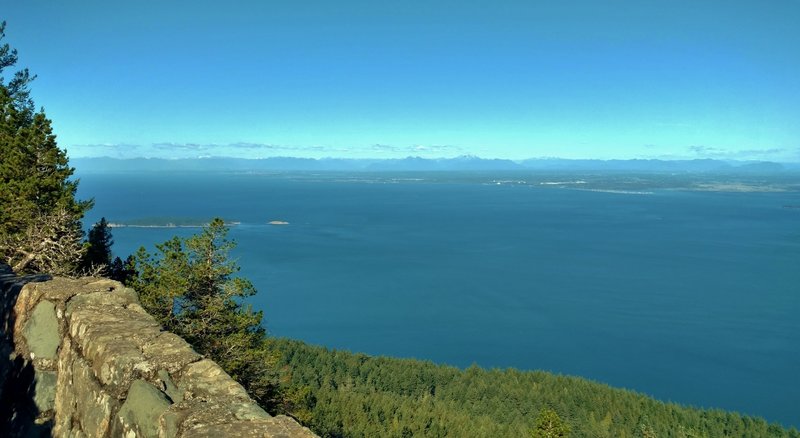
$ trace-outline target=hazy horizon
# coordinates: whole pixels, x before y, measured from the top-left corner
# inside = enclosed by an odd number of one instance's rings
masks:
[[[286,154],[264,157],[249,157],[226,155],[142,156],[115,157],[107,155],[87,156],[70,156],[70,160],[87,160],[98,159],[123,160],[158,160],[171,161],[194,160],[207,160],[222,159],[255,161],[284,159],[295,160],[309,160],[322,161],[331,160],[354,161],[392,161],[416,159],[430,161],[444,161],[465,159],[470,160],[495,161],[503,161],[515,163],[538,161],[546,162],[551,161],[578,162],[588,161],[605,162],[634,162],[647,161],[670,162],[686,162],[709,161],[724,163],[746,164],[753,163],[772,163],[790,165],[800,164],[800,159],[793,161],[786,161],[759,159],[691,158],[585,158],[578,157],[574,158],[568,158],[556,156],[546,156],[530,157],[519,159],[511,159],[489,156],[481,156],[470,154],[466,154],[451,156],[436,156],[424,157],[420,155],[410,155],[386,158],[373,156],[361,157],[339,157],[335,156],[305,157]]]
[[[785,0],[767,3],[694,2],[644,3],[628,0],[601,3],[582,1],[570,4],[413,2],[387,4],[353,1],[297,4],[247,1],[230,8],[213,1],[112,4],[93,0],[72,4],[35,1],[9,3],[3,10],[8,42],[19,50],[19,64],[37,75],[32,97],[46,109],[60,143],[73,157],[155,155],[171,158],[187,155],[232,155],[250,159],[292,154],[299,157],[386,158],[474,155],[516,160],[541,156],[598,159],[723,159],[800,161],[800,106],[800,59],[795,52],[800,43],[800,3]]]

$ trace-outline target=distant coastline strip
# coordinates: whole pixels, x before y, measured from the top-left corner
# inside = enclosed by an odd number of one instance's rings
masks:
[[[652,195],[655,193],[652,191],[638,191],[630,190],[608,189],[572,189],[574,190],[594,192],[607,193],[618,194],[641,195]]]
[[[208,223],[184,224],[169,223],[159,224],[141,224],[119,223],[108,223],[108,228],[200,228],[204,227],[208,225]],[[235,222],[225,222],[225,226],[234,226],[239,225],[242,223],[237,221]]]

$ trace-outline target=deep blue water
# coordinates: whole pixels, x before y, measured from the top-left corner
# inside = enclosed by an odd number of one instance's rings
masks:
[[[95,198],[96,204],[86,222],[105,216],[114,223],[150,217],[208,218],[216,215],[242,222],[231,229],[243,275],[253,281],[259,291],[252,303],[265,311],[265,322],[270,333],[322,345],[375,354],[420,358],[459,366],[514,367],[578,375],[680,403],[733,410],[800,427],[800,209],[783,207],[800,204],[799,193],[735,193],[663,191],[640,195],[517,186],[415,181],[391,184],[323,178],[253,175],[82,175],[80,196]],[[190,229],[114,228],[115,253],[123,256],[144,245],[197,231]],[[288,220],[289,226],[267,226],[269,220]]]

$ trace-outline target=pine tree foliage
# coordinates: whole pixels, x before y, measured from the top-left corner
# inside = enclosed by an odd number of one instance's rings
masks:
[[[78,181],[70,179],[74,170],[69,167],[66,153],[58,147],[51,125],[43,110],[35,112],[30,95],[29,85],[33,78],[26,69],[17,71],[7,83],[2,76],[6,69],[15,65],[18,53],[6,43],[0,46],[0,259],[19,272],[41,271],[56,274],[71,274],[77,269],[82,252],[80,219],[91,206],[91,201],[77,201],[75,197]],[[0,26],[0,40],[4,39],[5,21]]]
[[[95,272],[100,275],[109,275],[112,262],[112,254],[113,236],[107,221],[104,216],[96,223],[88,233],[87,241],[85,247],[85,251],[81,263],[83,272]]]
[[[21,114],[23,118],[30,118],[34,112],[34,104],[30,96],[30,92],[28,85],[35,79],[26,68],[16,71],[11,79],[6,83],[3,73],[4,69],[15,66],[18,60],[18,53],[16,49],[11,48],[8,43],[0,45],[0,85],[3,85],[13,100],[13,104],[16,110]],[[5,36],[6,21],[0,22],[0,42]]]
[[[143,306],[167,329],[183,337],[200,353],[212,358],[235,379],[240,382],[261,405],[270,411],[276,409],[278,397],[275,370],[275,356],[265,345],[266,334],[261,324],[262,312],[256,312],[242,300],[257,293],[249,280],[234,276],[239,269],[228,253],[236,245],[226,237],[228,230],[221,219],[214,219],[200,234],[184,239],[176,237],[156,246],[156,254],[150,254],[143,247],[135,254],[131,269],[135,274],[127,283],[138,291]]]
[[[775,437],[800,438],[800,432],[768,423],[762,419],[724,411],[699,409],[658,401],[644,395],[575,377],[562,376],[540,371],[485,369],[473,366],[464,370],[424,361],[369,356],[311,346],[297,341],[271,338],[271,347],[280,354],[279,368],[285,381],[289,412],[323,437],[529,437],[535,432],[542,436],[631,438],[639,436],[684,438],[741,437]]]
[[[555,410],[548,407],[542,410],[536,420],[536,426],[531,434],[533,438],[560,438],[569,436],[570,429],[568,425],[563,422]]]
[[[109,267],[109,273],[108,271],[109,278],[126,284],[132,281],[136,277],[135,264],[135,259],[133,255],[129,255],[124,262],[120,257],[115,257]]]

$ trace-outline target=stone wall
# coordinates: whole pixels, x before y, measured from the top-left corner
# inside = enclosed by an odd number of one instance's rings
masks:
[[[73,279],[38,277],[15,277],[8,267],[0,265],[0,321],[3,333],[0,339],[0,436],[115,437],[314,437],[312,433],[287,416],[268,416],[216,363],[199,355],[181,337],[166,331],[140,306],[136,292],[112,280],[93,278]]]

